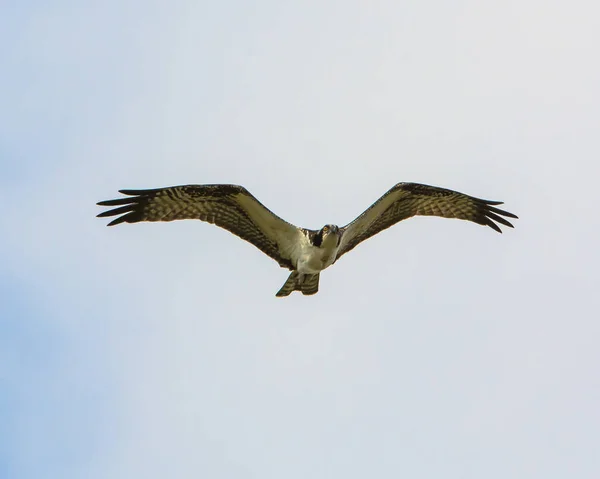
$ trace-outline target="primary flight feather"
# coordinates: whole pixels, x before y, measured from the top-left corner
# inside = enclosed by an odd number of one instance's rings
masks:
[[[499,224],[509,227],[514,227],[505,217],[518,218],[513,214],[495,207],[503,203],[480,199],[447,189],[415,183],[398,183],[353,221],[344,227],[329,224],[318,230],[297,227],[283,220],[268,209],[243,187],[235,185],[187,185],[145,190],[119,190],[126,197],[99,202],[98,206],[117,206],[101,213],[97,217],[118,216],[107,225],[147,221],[170,221],[182,219],[197,219],[217,225],[251,243],[284,267],[293,270],[276,296],[287,296],[293,291],[300,291],[307,296],[318,292],[319,274],[343,255],[365,240],[402,220],[419,215],[463,219],[491,228],[501,233]]]

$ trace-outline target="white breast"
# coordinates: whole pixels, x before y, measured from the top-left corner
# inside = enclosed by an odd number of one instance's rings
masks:
[[[296,268],[301,273],[316,274],[330,266],[335,260],[337,252],[337,237],[334,235],[330,235],[324,238],[321,247],[315,247],[303,234],[303,240],[298,243],[298,247],[294,255],[297,259]]]

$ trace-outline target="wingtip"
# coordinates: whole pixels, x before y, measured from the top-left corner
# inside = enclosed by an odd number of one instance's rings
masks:
[[[490,221],[487,225],[493,229],[494,230],[501,234],[502,234],[502,229],[492,221],[490,219]]]
[[[116,220],[114,220],[105,225],[108,227],[109,226],[113,226],[118,223],[115,223]],[[95,216],[98,218],[104,218],[107,216],[102,214],[99,214]]]
[[[118,217],[118,218],[113,220],[106,225],[108,227],[114,226],[124,221],[122,218],[124,217]]]
[[[129,196],[138,196],[146,194],[156,190],[150,190],[152,189],[147,190],[129,189],[122,189],[117,191],[120,193]]]
[[[109,216],[113,216],[115,215],[114,210],[110,210],[99,213],[95,216],[98,218],[105,218]],[[119,216],[108,223],[106,226],[113,226],[125,220],[120,219],[124,217],[123,216]]]

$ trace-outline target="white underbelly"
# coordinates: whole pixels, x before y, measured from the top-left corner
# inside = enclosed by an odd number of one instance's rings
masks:
[[[320,248],[312,247],[299,256],[297,264],[297,269],[300,273],[315,274],[325,269],[333,263],[335,259],[335,251],[322,249]]]
[[[338,248],[337,239],[333,236],[324,239],[320,247],[314,246],[309,240],[308,236],[303,232],[298,231],[295,241],[287,242],[288,249],[283,250],[283,253],[287,255],[291,260],[294,267],[299,273],[308,274],[316,274],[333,264],[336,258]]]

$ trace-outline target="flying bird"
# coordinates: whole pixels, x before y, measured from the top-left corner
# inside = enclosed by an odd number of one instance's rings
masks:
[[[296,227],[282,219],[269,210],[242,186],[222,184],[208,185],[186,185],[144,190],[118,190],[127,197],[96,203],[102,206],[118,207],[99,213],[98,217],[118,216],[108,226],[127,223],[196,219],[217,225],[251,243],[292,273],[275,296],[281,297],[290,295],[295,290],[307,295],[318,293],[320,273],[363,241],[401,221],[416,216],[435,216],[467,220],[502,232],[498,224],[513,228],[513,224],[503,217],[519,218],[513,214],[495,207],[503,202],[485,200],[447,189],[415,183],[397,183],[351,223],[341,228],[330,223],[317,230]]]

